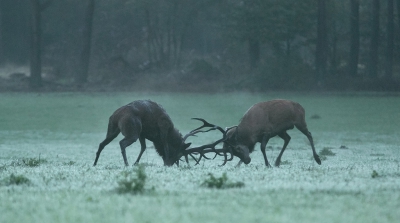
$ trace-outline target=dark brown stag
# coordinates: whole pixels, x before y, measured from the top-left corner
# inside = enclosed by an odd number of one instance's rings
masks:
[[[266,166],[270,167],[265,150],[269,139],[275,136],[278,136],[284,140],[284,145],[275,162],[275,167],[280,165],[282,155],[286,148],[291,138],[286,131],[294,128],[295,127],[305,135],[306,135],[310,143],[315,161],[321,165],[321,161],[315,150],[312,136],[307,127],[305,120],[305,110],[299,103],[287,100],[278,99],[255,104],[245,113],[238,126],[234,127],[227,131],[227,138],[224,143],[223,151],[229,151],[235,156],[240,157],[239,165],[243,162],[247,165],[251,160],[249,154],[254,151],[254,147],[257,142],[261,143],[260,149],[263,155]]]
[[[183,156],[182,151],[189,147],[191,143],[186,143],[184,142],[187,137],[184,138],[174,126],[170,118],[164,109],[158,104],[149,100],[137,100],[118,109],[113,113],[109,119],[107,134],[105,140],[99,144],[99,146],[94,163],[95,167],[101,152],[104,148],[107,145],[121,133],[125,137],[119,142],[123,159],[126,166],[128,166],[128,162],[126,156],[126,148],[135,142],[136,142],[138,138],[141,145],[141,150],[135,162],[137,164],[146,148],[146,139],[152,141],[157,152],[162,158],[165,166],[171,166],[178,161],[181,156]]]

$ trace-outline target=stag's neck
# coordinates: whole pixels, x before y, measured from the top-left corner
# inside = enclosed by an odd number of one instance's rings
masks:
[[[252,152],[254,149],[254,147],[258,140],[257,139],[249,130],[244,127],[242,127],[238,126],[237,132],[238,130],[237,137],[238,144],[243,145],[245,145],[248,149],[249,147],[249,152]]]

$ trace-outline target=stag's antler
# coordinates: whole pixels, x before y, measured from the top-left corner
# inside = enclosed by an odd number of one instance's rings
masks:
[[[184,136],[183,139],[185,140],[190,136],[194,136],[198,133],[203,132],[208,132],[213,130],[217,130],[221,132],[223,135],[223,137],[213,143],[204,145],[197,147],[192,148],[184,150],[184,155],[187,163],[188,161],[187,155],[188,156],[189,155],[196,161],[196,165],[200,163],[201,158],[209,159],[211,159],[207,157],[206,158],[205,153],[211,152],[215,152],[216,154],[213,159],[218,155],[223,156],[225,158],[224,162],[221,166],[225,165],[227,161],[233,160],[233,156],[230,147],[229,150],[223,149],[216,149],[215,146],[222,142],[226,141],[227,137],[226,135],[227,131],[222,128],[222,127],[212,124],[201,118],[191,118],[196,120],[203,121],[203,125],[193,130]],[[195,157],[191,154],[200,154],[200,156],[198,160],[194,158]],[[227,153],[227,152],[231,153],[231,156],[228,160]],[[204,128],[210,128],[206,130],[200,130]]]

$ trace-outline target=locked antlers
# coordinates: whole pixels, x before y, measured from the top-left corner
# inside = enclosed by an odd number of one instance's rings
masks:
[[[187,163],[188,161],[188,155],[190,155],[196,161],[196,165],[200,163],[201,158],[209,159],[211,159],[205,156],[206,153],[215,152],[215,155],[213,159],[218,155],[220,156],[224,156],[224,161],[222,165],[220,166],[226,165],[227,161],[231,161],[233,158],[232,152],[230,147],[227,149],[216,149],[215,147],[222,142],[226,141],[227,137],[227,132],[229,129],[225,130],[221,127],[214,124],[212,124],[201,118],[191,118],[203,122],[203,125],[193,130],[184,136],[183,138],[184,142],[188,137],[193,136],[194,136],[198,133],[202,133],[211,131],[216,130],[220,131],[223,135],[224,136],[220,139],[210,144],[208,144],[197,147],[190,148],[183,151],[183,157],[184,155]],[[193,156],[193,155],[193,154],[197,155],[198,153],[200,156],[198,160]],[[227,153],[229,152],[231,155],[229,159],[228,158]],[[209,128],[205,130],[201,130],[205,128]]]

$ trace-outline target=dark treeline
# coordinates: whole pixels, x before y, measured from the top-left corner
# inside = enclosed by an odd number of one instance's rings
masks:
[[[143,87],[162,89],[176,89],[187,90],[196,88],[206,90],[363,90],[400,90],[400,0],[301,0],[113,0],[0,0],[0,66],[24,66],[29,68],[28,78],[20,79],[35,89],[48,85],[89,87],[94,86],[124,86],[128,88]],[[0,82],[6,82],[12,73],[0,77]]]

